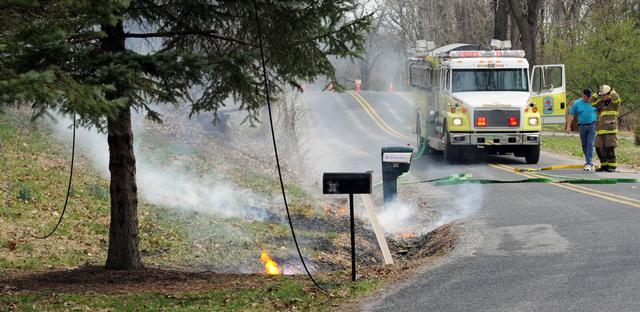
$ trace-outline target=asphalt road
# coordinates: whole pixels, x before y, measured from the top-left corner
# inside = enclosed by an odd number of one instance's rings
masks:
[[[434,266],[424,269],[412,279],[381,291],[381,296],[366,301],[362,309],[379,311],[640,311],[640,184],[590,185],[575,185],[539,183],[520,184],[493,184],[478,186],[438,186],[438,196],[434,193],[433,204],[443,210],[454,209],[457,199],[466,193],[480,189],[481,195],[472,198],[472,202],[465,204],[474,207],[461,221],[464,233],[455,251]],[[319,171],[380,171],[380,148],[384,146],[413,144],[411,129],[411,104],[406,96],[388,93],[361,92],[361,96],[385,123],[376,120],[352,94],[310,92],[304,97],[309,105],[312,124],[310,141]],[[416,178],[434,178],[461,172],[471,172],[475,178],[514,180],[523,179],[527,176],[513,172],[513,168],[529,168],[560,164],[581,164],[582,160],[543,153],[539,165],[525,165],[523,159],[510,156],[487,156],[471,163],[450,165],[442,161],[441,156],[429,156],[412,163],[411,175]],[[579,170],[557,170],[553,174],[580,177],[640,177],[632,173],[586,173]]]

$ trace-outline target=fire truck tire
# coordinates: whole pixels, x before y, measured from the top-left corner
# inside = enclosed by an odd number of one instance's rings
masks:
[[[425,141],[426,146],[425,149],[425,153],[429,155],[435,155],[439,153],[439,151],[438,150],[433,148],[429,145],[428,141]]]
[[[540,145],[530,145],[532,146],[527,146],[525,152],[525,159],[527,164],[536,164],[539,162],[540,154]]]
[[[443,151],[443,157],[445,161],[453,163],[457,162],[459,159],[459,148],[451,144],[450,135],[446,127],[446,121],[445,124],[444,131],[445,147]]]

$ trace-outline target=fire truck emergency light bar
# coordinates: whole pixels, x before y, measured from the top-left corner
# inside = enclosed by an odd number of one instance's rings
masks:
[[[522,50],[503,50],[499,51],[451,51],[448,55],[452,58],[478,57],[519,57],[521,58],[525,56],[525,52]]]

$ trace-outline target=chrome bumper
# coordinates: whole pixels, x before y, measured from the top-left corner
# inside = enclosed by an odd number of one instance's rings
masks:
[[[485,146],[492,145],[536,145],[540,144],[540,133],[450,133],[451,144],[456,145],[481,145]]]

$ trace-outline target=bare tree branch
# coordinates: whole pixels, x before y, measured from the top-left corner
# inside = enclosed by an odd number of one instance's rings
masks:
[[[240,44],[248,46],[257,47],[256,45],[243,41],[232,38],[227,37],[218,35],[215,31],[199,30],[185,30],[183,31],[168,31],[164,32],[142,33],[125,33],[125,38],[162,38],[193,35],[196,36],[203,36],[207,37]]]

